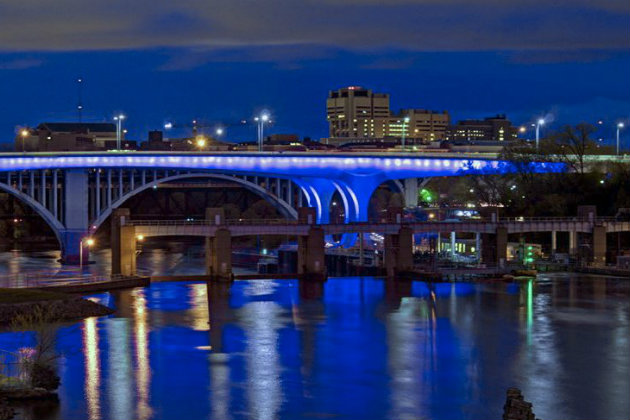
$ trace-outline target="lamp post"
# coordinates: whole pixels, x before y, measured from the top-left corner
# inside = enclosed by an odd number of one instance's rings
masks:
[[[258,134],[258,146],[259,152],[263,152],[263,142],[264,124],[269,121],[269,115],[266,113],[264,113],[258,117],[253,118],[257,122]]]
[[[207,143],[207,140],[205,136],[197,136],[196,141],[196,146],[201,150],[205,148]]]
[[[122,120],[126,117],[122,114],[119,115],[114,117],[114,119],[117,123],[117,133],[116,131],[117,139],[117,150],[121,150],[121,145],[122,125]]]
[[[83,250],[85,246],[89,247],[93,246],[95,242],[94,239],[87,237],[89,238],[82,238],[80,242],[79,259],[79,264],[80,272],[82,272],[83,262]]]
[[[539,150],[539,146],[540,128],[543,124],[544,126],[545,120],[541,118],[541,119],[538,120],[536,124],[536,150]]]
[[[619,155],[620,153],[620,130],[624,128],[624,124],[623,122],[619,122],[617,125],[616,138],[616,154]]]
[[[29,134],[29,133],[28,129],[23,129],[20,131],[20,135],[22,139],[22,152],[25,152],[25,139]]]
[[[406,130],[406,126],[409,122],[410,121],[410,117],[409,116],[405,116],[403,119],[402,130],[402,135],[401,140],[402,150],[404,151],[406,147],[405,142]]]

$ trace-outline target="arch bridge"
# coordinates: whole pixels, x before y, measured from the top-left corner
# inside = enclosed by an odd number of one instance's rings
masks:
[[[372,194],[382,183],[390,181],[402,188],[408,205],[417,199],[418,180],[436,176],[462,176],[479,173],[508,173],[521,169],[511,162],[469,155],[371,154],[305,153],[143,153],[139,152],[95,153],[67,153],[54,153],[0,154],[0,190],[11,194],[29,206],[46,221],[60,242],[63,260],[72,263],[79,259],[82,238],[98,228],[110,215],[128,199],[161,183],[200,177],[217,178],[234,182],[270,201],[286,218],[297,219],[297,209],[304,206],[315,208],[317,224],[329,223],[329,209],[334,193],[339,194],[345,210],[345,223],[367,221],[369,200]],[[536,173],[563,172],[565,168],[563,164],[551,162],[533,162],[528,164],[530,170]],[[346,247],[354,243],[356,234],[345,234],[341,241]]]

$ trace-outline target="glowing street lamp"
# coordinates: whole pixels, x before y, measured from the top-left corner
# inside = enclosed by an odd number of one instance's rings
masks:
[[[538,120],[536,124],[536,150],[540,149],[539,148],[539,141],[540,131],[540,127],[545,124],[545,120],[541,118],[541,119]]]
[[[84,247],[90,248],[91,247],[95,244],[95,242],[93,238],[87,237],[89,238],[82,238],[80,242],[79,259],[79,267],[81,272],[82,272],[83,262],[83,253]]]
[[[117,123],[117,150],[121,150],[121,146],[122,128],[122,122],[126,117],[122,114],[118,115],[113,118]]]
[[[215,132],[217,137],[223,135],[224,133],[224,129],[219,127],[220,128],[217,128]]]
[[[616,154],[619,155],[620,151],[620,130],[624,128],[624,124],[623,122],[619,122],[617,125],[616,138]]]
[[[199,149],[203,149],[206,145],[207,143],[207,139],[203,136],[198,136],[196,139],[196,145]]]
[[[270,122],[270,118],[268,114],[264,113],[259,116],[254,118],[254,119],[257,123],[258,135],[258,146],[259,152],[263,152],[263,142],[264,124],[268,122]]]
[[[25,152],[25,140],[29,135],[30,134],[28,129],[23,129],[20,131],[20,135],[22,139],[22,152]]]
[[[410,118],[409,116],[405,116],[403,119],[402,130],[402,134],[401,141],[402,149],[404,152],[406,144],[405,143],[406,127],[409,122],[410,122]]]

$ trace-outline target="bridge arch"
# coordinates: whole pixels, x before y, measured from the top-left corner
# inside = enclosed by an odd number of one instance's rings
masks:
[[[267,201],[271,204],[282,214],[288,218],[297,219],[297,210],[292,207],[285,201],[256,184],[246,180],[232,176],[213,173],[185,173],[157,179],[135,188],[113,202],[108,208],[104,209],[94,221],[90,225],[90,231],[95,232],[111,214],[113,210],[119,207],[132,197],[142,192],[161,184],[184,179],[205,178],[224,180],[238,184],[242,186],[249,191],[259,196]]]
[[[25,204],[32,208],[38,215],[44,219],[55,235],[61,247],[63,247],[63,243],[62,232],[65,231],[65,227],[48,209],[38,202],[32,197],[4,183],[0,183],[0,190],[12,195]]]

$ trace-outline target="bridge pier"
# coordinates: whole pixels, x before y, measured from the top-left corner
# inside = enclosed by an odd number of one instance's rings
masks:
[[[119,274],[125,276],[135,276],[137,271],[136,262],[136,237],[135,226],[125,225],[125,220],[130,218],[130,210],[126,208],[121,208],[113,210],[111,221],[111,275]]]
[[[307,236],[298,236],[297,261],[298,274],[307,279],[314,280],[325,280],[327,276],[325,261],[325,247],[324,230],[320,227],[314,225],[316,218],[316,209],[309,207],[301,207],[298,212],[298,217],[299,223],[309,224],[312,225],[308,232]]]
[[[64,264],[79,264],[81,250],[83,253],[83,261],[87,261],[89,254],[87,246],[82,248],[81,243],[82,239],[88,235],[88,229],[89,225],[87,204],[88,188],[88,181],[87,172],[82,169],[74,169],[66,171],[64,179],[64,189],[65,193],[63,207],[64,229],[59,232],[61,243],[61,259]],[[33,171],[31,172],[31,184],[32,180]]]
[[[393,234],[385,235],[384,243],[385,251],[385,265],[387,277],[393,277],[402,272],[407,272],[413,270],[413,230],[408,227],[401,227],[398,234]]]
[[[606,226],[597,225],[593,227],[593,264],[605,266],[606,262],[606,251],[607,245],[606,230]]]
[[[482,261],[486,264],[496,264],[500,266],[504,265],[507,259],[508,230],[504,227],[497,227],[495,235],[489,234],[482,234],[482,251],[481,249]]]
[[[206,237],[205,242],[206,270],[212,281],[225,282],[233,281],[232,259],[231,232],[226,228],[218,228],[214,237]],[[207,208],[205,215],[210,224],[221,225],[225,225],[225,214],[223,208]]]

